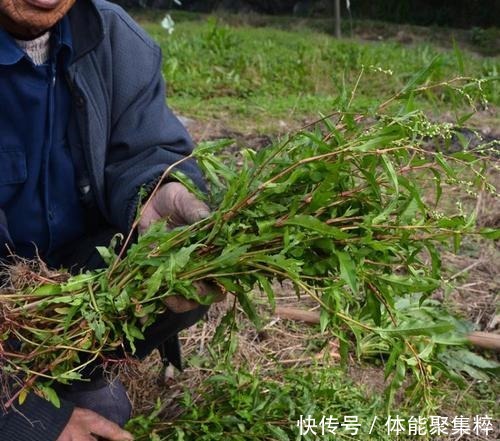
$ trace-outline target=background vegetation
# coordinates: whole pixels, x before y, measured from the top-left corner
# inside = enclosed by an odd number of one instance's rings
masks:
[[[355,0],[347,1],[341,0],[341,9],[344,17],[350,17],[413,24],[429,26],[433,25],[468,28],[473,27],[491,27],[498,26],[500,13],[500,4],[494,0]],[[307,16],[333,15],[334,0],[275,0],[271,1],[261,0],[184,0],[177,2],[173,0],[119,0],[116,2],[126,6],[161,8],[174,8],[182,10],[208,12],[216,10],[226,10],[234,12],[251,12],[270,14],[279,14]]]

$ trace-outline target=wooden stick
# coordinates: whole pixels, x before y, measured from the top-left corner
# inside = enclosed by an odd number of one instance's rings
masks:
[[[275,311],[275,315],[283,319],[298,321],[313,325],[320,323],[320,313],[317,311],[309,311],[293,307],[277,306]],[[492,333],[475,331],[471,333],[467,336],[468,341],[474,346],[486,349],[492,349],[490,350],[500,351],[500,335]]]
[[[468,339],[471,344],[478,347],[486,349],[491,349],[496,351],[500,351],[500,336],[499,334],[484,332],[473,332],[468,335]]]
[[[317,311],[308,311],[297,308],[291,307],[287,307],[277,306],[275,310],[275,314],[279,317],[285,319],[297,321],[301,321],[310,324],[320,324],[320,313]]]

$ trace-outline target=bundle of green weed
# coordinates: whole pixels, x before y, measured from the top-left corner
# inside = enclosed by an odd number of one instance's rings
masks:
[[[244,150],[239,156],[221,154],[213,143],[201,146],[194,153],[211,187],[209,202],[215,209],[211,217],[192,225],[166,232],[164,223],[156,224],[122,256],[114,254],[115,245],[100,251],[110,267],[72,277],[33,272],[28,268],[11,268],[10,289],[5,288],[0,298],[0,361],[3,375],[19,379],[22,386],[7,404],[34,388],[57,404],[57,398],[50,385],[54,381],[63,383],[79,379],[84,368],[93,363],[110,363],[122,348],[133,353],[144,332],[165,309],[164,298],[176,294],[209,305],[214,296],[200,298],[193,283],[204,280],[213,281],[232,294],[251,320],[259,326],[260,320],[250,293],[258,286],[267,294],[270,306],[274,305],[273,281],[291,280],[298,294],[307,294],[321,306],[321,329],[333,331],[340,338],[342,354],[346,357],[353,334],[357,342],[376,341],[377,351],[390,354],[386,367],[387,375],[393,374],[393,390],[401,385],[409,368],[416,376],[415,390],[424,390],[434,369],[455,376],[439,359],[440,344],[464,342],[455,336],[457,323],[448,316],[432,316],[424,309],[414,308],[416,301],[425,306],[425,299],[441,285],[440,245],[451,243],[457,248],[463,235],[475,234],[474,214],[438,212],[437,208],[444,183],[460,184],[466,192],[489,189],[483,177],[483,161],[471,152],[461,151],[448,157],[427,147],[452,138],[452,125],[431,123],[421,112],[409,109],[409,102],[397,111],[387,112],[388,105],[407,95],[407,91],[386,102],[369,116],[340,112],[335,123],[327,118],[313,131],[301,131],[284,142],[258,151]],[[177,178],[196,191],[187,179],[177,174]],[[481,231],[486,237],[498,237],[497,232]],[[429,92],[432,86],[413,89]]]

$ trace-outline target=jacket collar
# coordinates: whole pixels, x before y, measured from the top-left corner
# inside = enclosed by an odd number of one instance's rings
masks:
[[[93,0],[77,0],[75,4],[68,13],[73,41],[73,48],[74,54],[72,60],[74,62],[95,48],[103,39],[105,34],[104,27],[103,18],[96,6]]]
[[[0,27],[0,65],[14,65],[22,59],[27,57],[25,52],[16,43],[13,37],[8,34],[4,29]],[[55,41],[57,51],[63,46],[68,50],[71,56],[72,50],[72,38],[67,17],[64,17],[61,21],[52,28],[52,41]]]
[[[0,27],[0,65],[12,65],[17,63],[21,59],[26,55],[18,46],[13,39],[5,30]]]

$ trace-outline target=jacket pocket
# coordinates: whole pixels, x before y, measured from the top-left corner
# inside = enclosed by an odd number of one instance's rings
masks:
[[[25,182],[27,178],[27,173],[26,156],[23,151],[6,149],[0,149],[0,185],[17,184]]]

